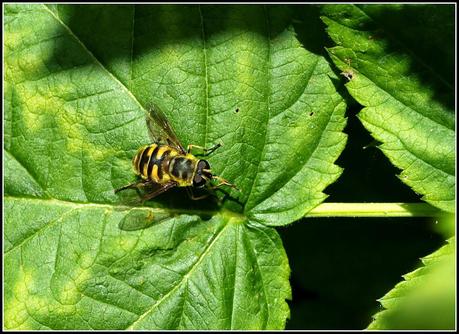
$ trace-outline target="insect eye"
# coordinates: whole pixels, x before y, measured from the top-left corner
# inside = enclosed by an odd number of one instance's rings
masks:
[[[206,180],[200,175],[196,174],[193,180],[193,186],[196,187],[202,187],[206,184]]]

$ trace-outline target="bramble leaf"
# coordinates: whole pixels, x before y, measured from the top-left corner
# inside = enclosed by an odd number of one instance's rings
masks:
[[[283,329],[289,313],[286,301],[290,296],[288,260],[277,232],[270,226],[290,224],[325,199],[323,189],[338,177],[341,171],[334,163],[347,140],[343,133],[345,104],[332,82],[335,76],[323,56],[306,50],[295,34],[289,9],[281,7],[246,6],[37,5],[5,5],[5,238],[4,252],[5,274],[5,328],[14,329]],[[133,181],[131,159],[139,147],[149,142],[145,121],[146,107],[150,102],[160,105],[183,143],[207,146],[219,142],[224,145],[208,157],[213,171],[237,185],[242,193],[228,189],[221,207],[214,200],[191,202],[180,189],[172,190],[143,207],[126,206],[126,201],[136,197],[134,190],[114,195],[114,189]]]
[[[432,6],[380,5],[331,5],[323,7],[323,20],[327,26],[327,32],[337,46],[328,49],[330,56],[335,64],[349,80],[346,86],[350,94],[364,107],[358,115],[363,124],[378,141],[382,143],[379,147],[395,166],[401,169],[400,179],[418,193],[423,195],[422,199],[445,211],[453,212],[455,207],[455,124],[453,106],[454,89],[450,71],[454,63],[454,36],[451,36],[451,26],[454,22],[454,11],[452,5],[433,11]],[[432,61],[433,57],[439,57],[445,55],[444,62]],[[413,39],[413,26],[418,26],[420,30]],[[411,28],[404,29],[409,21]]]

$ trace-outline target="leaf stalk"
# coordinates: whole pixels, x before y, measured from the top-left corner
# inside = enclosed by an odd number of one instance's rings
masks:
[[[309,212],[304,216],[307,218],[330,217],[438,217],[446,213],[426,203],[322,203]]]

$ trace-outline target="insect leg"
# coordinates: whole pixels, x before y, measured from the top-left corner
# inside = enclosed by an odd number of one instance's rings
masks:
[[[192,144],[189,144],[187,147],[187,153],[190,153],[193,147],[194,148],[198,148],[203,150],[206,154],[207,155],[211,153],[218,148],[222,146],[219,142],[218,144],[217,144],[210,148],[207,148],[200,146]]]
[[[147,194],[142,197],[142,202],[153,198],[170,189],[171,188],[175,187],[177,184],[176,182],[170,182],[163,185],[158,189],[152,192]]]
[[[114,190],[115,194],[119,192],[120,191],[128,189],[136,189],[138,192],[139,188],[143,188],[151,186],[155,184],[155,182],[151,181],[147,181],[142,180],[135,182],[122,187]]]
[[[123,190],[129,189],[133,189],[133,188],[137,189],[145,182],[141,181],[137,181],[139,182],[135,182],[122,187],[114,190],[114,192],[115,194]]]
[[[187,193],[189,197],[193,200],[198,200],[203,199],[209,196],[209,194],[207,194],[200,196],[195,196],[193,192],[192,187],[186,187]]]
[[[235,186],[235,185],[230,183],[225,179],[221,178],[223,177],[215,176],[215,174],[212,178],[220,181],[220,183],[216,185],[211,187],[210,189],[215,189],[223,185],[226,185],[231,187],[240,192],[240,189]]]

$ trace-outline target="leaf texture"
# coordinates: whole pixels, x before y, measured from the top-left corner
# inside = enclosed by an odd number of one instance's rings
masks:
[[[329,49],[329,53],[336,66],[351,80],[346,85],[350,94],[364,107],[358,115],[363,124],[378,141],[382,143],[379,147],[395,166],[401,169],[400,179],[409,186],[427,202],[448,212],[453,212],[455,205],[455,121],[451,102],[454,95],[449,73],[440,64],[437,71],[434,66],[440,62],[431,60],[438,54],[425,54],[426,45],[433,45],[431,31],[425,35],[420,34],[416,39],[424,39],[416,44],[406,42],[405,33],[398,34],[398,31],[404,30],[403,18],[419,15],[434,22],[419,21],[420,31],[427,30],[424,26],[441,26],[444,22],[446,28],[452,19],[452,6],[443,11],[428,11],[431,7],[398,5],[394,6],[374,6],[340,5],[338,6],[325,6],[323,10],[323,20],[326,24],[328,33],[337,46]],[[437,46],[441,54],[452,55],[453,43],[448,34],[438,34],[441,44]],[[448,57],[444,63],[453,64]]]
[[[305,49],[292,29],[290,10],[280,7],[238,6],[22,5],[5,5],[5,246],[5,327],[9,329],[283,329],[289,314],[286,299],[291,298],[288,261],[279,236],[271,226],[290,224],[325,199],[323,189],[338,177],[341,169],[333,164],[347,140],[343,133],[345,104],[332,83],[333,73],[324,58]],[[139,147],[149,142],[145,121],[146,106],[153,102],[162,107],[184,146],[191,143],[206,146],[221,142],[224,146],[208,157],[214,171],[237,185],[242,192],[230,191],[233,200],[225,200],[222,208],[210,203],[192,203],[177,189],[142,208],[129,207],[122,203],[136,194],[115,195],[113,190],[132,181],[131,159]],[[133,224],[144,219],[150,225],[136,229]]]

